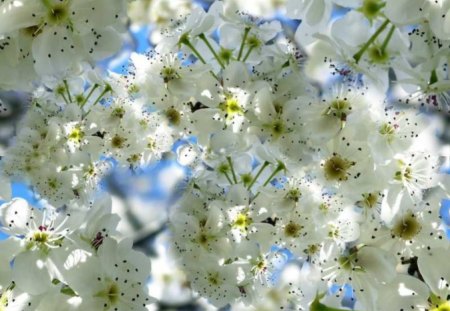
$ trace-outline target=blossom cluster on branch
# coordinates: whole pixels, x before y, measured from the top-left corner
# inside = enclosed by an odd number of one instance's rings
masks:
[[[186,0],[4,0],[0,2],[0,89],[29,93],[29,105],[11,144],[5,150],[1,160],[2,199],[0,225],[7,238],[0,242],[0,310],[153,310],[160,297],[146,287],[151,275],[149,258],[133,249],[133,241],[117,228],[121,218],[111,210],[111,198],[101,183],[115,166],[136,172],[149,165],[172,156],[189,174],[173,200],[168,221],[168,252],[184,275],[181,282],[198,298],[205,299],[212,310],[228,306],[233,310],[418,310],[442,311],[450,309],[450,252],[443,200],[450,196],[449,179],[442,161],[445,150],[436,136],[436,118],[449,113],[450,0],[360,0],[214,1],[205,8]],[[127,26],[152,24],[150,39],[155,47],[146,53],[131,52],[123,73],[103,72],[96,63],[118,52],[126,38]],[[36,206],[9,193],[11,181],[26,184],[39,200]],[[276,11],[284,18],[274,18]]]

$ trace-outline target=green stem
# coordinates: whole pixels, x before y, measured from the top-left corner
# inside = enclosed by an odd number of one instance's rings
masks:
[[[87,102],[93,93],[93,92],[100,86],[96,83],[91,89],[87,96],[81,105],[82,108]]]
[[[284,165],[280,164],[279,164],[269,177],[267,179],[264,183],[263,186],[266,186],[276,175],[277,174],[285,168]]]
[[[102,92],[97,98],[94,102],[91,107],[95,106],[103,97],[106,94],[112,90],[111,86],[107,85],[106,85],[104,90]]]
[[[237,60],[240,61],[243,51],[246,40],[248,35],[251,28],[250,27],[246,27],[244,31],[244,33],[240,47]]]
[[[63,80],[64,84],[68,97],[69,101],[72,102],[72,100],[69,87],[67,81],[65,80]]]
[[[233,183],[233,182],[229,176],[227,172],[225,172],[223,173],[230,184],[231,186]]]
[[[198,51],[192,44],[189,40],[185,39],[187,40],[183,40],[182,43],[189,47],[193,53],[197,58],[198,59],[204,64],[206,64],[205,60],[204,59]]]
[[[231,158],[232,157],[227,156],[227,160],[229,164],[231,169],[232,175],[234,182],[235,183],[237,183],[237,180],[233,165]]]
[[[62,93],[60,94],[68,106],[70,103],[67,99],[64,93]]]
[[[254,46],[251,46],[248,50],[244,58],[243,57],[243,62],[245,62],[248,58],[254,48]]]
[[[204,59],[198,51],[187,38],[185,38],[181,41],[179,41],[189,47],[193,53],[197,58],[200,61],[204,64],[206,64],[205,60]],[[216,74],[212,71],[210,71],[211,74],[216,80],[220,81]]]
[[[264,170],[269,164],[269,162],[265,161],[264,163],[259,170],[247,188],[249,191],[253,185]]]
[[[260,194],[259,190],[257,194],[256,192],[256,194],[250,201],[251,204]]]
[[[200,39],[205,43],[208,48],[212,53],[223,70],[225,67],[223,63],[220,59],[220,58],[217,54],[213,47],[211,45],[209,41],[206,36],[203,33],[199,35]]]
[[[109,92],[113,91],[112,90],[111,86],[108,84],[107,84],[102,92],[97,98],[94,102],[90,107],[89,109],[84,116],[85,118],[91,111],[93,106],[94,107],[103,97],[103,96]]]
[[[392,25],[390,29],[388,34],[383,42],[381,47],[381,51],[384,52],[386,49],[392,37],[396,27],[395,25]]]
[[[386,20],[377,30],[361,48],[353,57],[357,64],[359,62],[362,56],[369,47],[384,30],[390,22],[389,20]]]

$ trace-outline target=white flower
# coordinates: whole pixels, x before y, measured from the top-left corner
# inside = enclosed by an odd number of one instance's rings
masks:
[[[150,261],[144,254],[131,250],[131,240],[127,239],[117,242],[110,238],[106,238],[99,248],[96,256],[92,255],[87,257],[82,261],[73,265],[66,265],[67,271],[64,272],[69,285],[82,298],[81,309],[100,310],[146,310],[146,306],[154,301],[148,296],[144,288],[146,279],[150,273]]]
[[[450,255],[450,251],[447,244],[446,247],[434,249],[432,252],[426,254],[422,254],[417,261],[418,268],[425,282],[429,287],[431,291],[430,300],[430,308],[434,308],[437,310],[444,310],[450,306],[450,302],[448,296],[450,293],[450,275],[447,268],[445,268],[447,264],[445,259]]]
[[[428,302],[429,290],[425,284],[417,278],[408,275],[398,274],[392,281],[380,286],[377,290],[378,294],[381,299],[377,299],[376,305],[378,309],[401,310],[413,310],[417,308],[420,310],[428,306]]]
[[[323,277],[339,284],[350,283],[357,300],[359,299],[366,310],[374,310],[376,290],[376,285],[391,281],[395,276],[395,269],[396,261],[393,255],[385,251],[381,251],[380,249],[368,246],[360,248],[354,247],[347,253],[340,254],[338,258],[331,259],[322,266],[322,273]]]
[[[28,39],[32,40],[31,49],[35,69],[38,75],[60,74],[77,67],[80,61],[94,61],[110,55],[120,48],[120,37],[117,30],[123,26],[122,18],[125,11],[124,1],[120,0],[108,1],[60,1],[46,0],[44,1],[8,1],[3,3],[0,8],[2,34],[12,35],[16,31],[27,31],[34,35]]]
[[[14,263],[12,273],[12,279],[19,289],[31,294],[42,294],[52,286],[52,280],[59,277],[59,268],[57,263],[59,256],[63,256],[65,251],[62,247],[65,241],[70,238],[70,235],[81,222],[81,214],[76,211],[59,212],[51,209],[42,210],[36,209],[28,204],[24,199],[13,199],[12,201],[2,205],[0,210],[3,228],[12,235],[9,239],[16,244],[15,248],[9,256],[14,259]]]
[[[208,66],[197,63],[189,66],[183,65],[184,60],[179,58],[177,54],[154,54],[147,56],[136,54],[132,54],[131,58],[134,66],[134,73],[136,80],[136,84],[141,92],[154,102],[158,108],[168,108],[172,103],[168,95],[176,97],[178,102],[185,102],[189,101],[191,97],[198,93],[196,85],[200,76],[208,74]]]
[[[220,265],[218,262],[218,258],[212,255],[204,255],[199,257],[199,262],[203,262],[201,265],[195,264],[188,267],[191,277],[189,277],[193,287],[193,289],[203,296],[207,298],[212,304],[218,307],[224,307],[230,300],[238,298],[240,294],[238,286],[238,276],[237,267],[232,264],[228,264]]]

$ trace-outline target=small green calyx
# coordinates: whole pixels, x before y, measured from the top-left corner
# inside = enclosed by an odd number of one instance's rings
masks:
[[[230,170],[230,168],[228,164],[227,163],[223,163],[219,165],[217,169],[219,173],[223,174],[227,174]]]
[[[223,62],[228,64],[232,58],[233,54],[233,51],[229,49],[221,48],[218,54],[219,57]]]
[[[239,177],[241,177],[241,180],[244,185],[244,186],[248,186],[252,181],[253,180],[253,176],[249,173],[245,174],[243,174]]]
[[[251,48],[256,48],[262,45],[261,41],[255,36],[249,36],[246,42],[250,49]]]
[[[372,20],[377,17],[381,13],[381,9],[386,5],[385,2],[378,0],[364,0],[362,6],[357,10],[366,16],[367,19]]]
[[[190,45],[190,37],[188,32],[183,34],[180,37],[179,42],[178,40],[179,45],[183,44],[188,45]]]
[[[368,49],[368,55],[371,62],[377,64],[383,64],[387,63],[389,59],[389,55],[385,48],[384,49],[375,45]]]

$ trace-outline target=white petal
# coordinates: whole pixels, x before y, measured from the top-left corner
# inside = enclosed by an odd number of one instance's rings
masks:
[[[83,36],[81,40],[83,43],[83,48],[87,58],[90,58],[94,60],[98,60],[110,56],[119,50],[122,44],[122,38],[116,30],[109,26],[108,28],[97,30],[92,29],[88,34]]]
[[[48,75],[62,73],[76,64],[80,59],[80,45],[74,42],[72,33],[64,27],[54,26],[56,27],[51,27],[45,28],[43,32],[35,38],[32,47],[33,56],[35,60],[35,69],[38,74],[43,75]]]
[[[24,199],[16,198],[11,201],[0,206],[0,215],[2,224],[7,230],[13,234],[24,235],[28,233],[31,222],[30,224],[33,214],[33,208]]]
[[[450,294],[450,271],[449,266],[450,250],[441,248],[442,249],[435,249],[432,253],[422,252],[418,259],[418,264],[419,270],[425,281],[430,288],[433,293],[441,297],[442,299],[446,299],[448,294]]]
[[[45,8],[41,1],[29,0],[9,0],[0,5],[0,34],[6,34],[14,31],[20,29],[25,28],[39,24],[40,15],[41,17],[45,13]]]
[[[38,295],[46,292],[51,285],[51,280],[47,268],[46,257],[40,256],[39,252],[25,251],[15,257],[13,267],[13,279],[17,286],[17,287],[26,292],[33,295]]]
[[[384,11],[387,17],[393,22],[402,25],[410,24],[415,23],[419,21],[424,17],[426,5],[426,0],[391,0],[386,2],[386,5]]]

